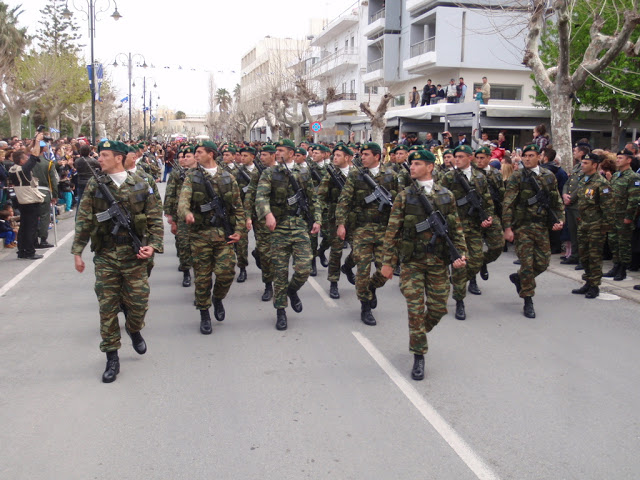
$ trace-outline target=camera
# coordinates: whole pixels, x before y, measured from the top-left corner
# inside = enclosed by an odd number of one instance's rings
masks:
[[[49,136],[44,136],[43,139],[43,141],[48,143],[53,141],[53,138]],[[46,128],[44,125],[39,125],[37,128],[37,132],[39,133],[43,132]]]

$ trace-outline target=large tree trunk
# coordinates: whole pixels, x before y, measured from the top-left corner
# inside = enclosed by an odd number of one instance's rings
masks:
[[[372,123],[372,132],[371,136],[372,142],[376,143],[381,146],[383,145],[384,129],[384,127],[378,126],[374,126]]]
[[[622,130],[621,125],[619,112],[616,107],[611,107],[611,134],[612,132],[611,141],[611,150],[615,152],[619,151],[620,138]]]
[[[560,159],[562,168],[566,171],[571,171],[573,161],[571,132],[572,116],[572,100],[569,96],[569,93],[564,92],[562,88],[558,88],[552,94],[548,96],[550,104],[551,118],[551,130],[553,134],[552,143]]]
[[[20,109],[12,108],[5,106],[9,117],[10,122],[11,136],[17,136],[18,138],[22,138],[21,129],[22,113]]]

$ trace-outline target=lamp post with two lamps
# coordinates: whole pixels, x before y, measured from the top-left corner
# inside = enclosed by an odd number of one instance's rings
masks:
[[[153,88],[157,88],[156,80],[152,77],[142,77],[143,83],[143,94],[142,99],[143,97],[143,137],[146,141],[147,135],[146,126],[146,114],[147,110],[146,103],[146,84],[147,80],[154,82]],[[135,79],[131,86],[135,87]]]
[[[122,53],[117,54],[113,64],[114,68],[118,66],[118,59],[122,57],[127,58],[128,74],[128,105],[129,110],[128,114],[129,126],[129,140],[133,139],[132,138],[132,90],[132,76],[133,64],[134,60],[138,59],[138,65],[136,65],[146,69],[147,65],[143,55],[139,54],[133,54],[129,51],[128,58],[126,54]],[[140,65],[140,59],[142,62]]]

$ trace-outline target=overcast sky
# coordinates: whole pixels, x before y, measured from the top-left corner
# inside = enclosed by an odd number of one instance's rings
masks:
[[[215,1],[191,0],[169,1],[120,0],[118,10],[122,17],[117,23],[110,16],[114,9],[114,3],[107,0],[95,0],[97,10],[107,10],[97,15],[95,43],[95,58],[109,67],[108,72],[119,92],[118,98],[126,96],[128,88],[127,68],[111,66],[119,53],[138,53],[144,56],[147,64],[156,68],[134,68],[133,77],[151,76],[157,84],[160,105],[192,114],[201,114],[207,112],[209,71],[214,73],[217,88],[225,88],[232,92],[235,85],[240,82],[240,62],[242,55],[265,36],[303,38],[309,33],[309,19],[314,18],[334,18],[355,4],[352,0],[323,0]],[[26,25],[30,34],[36,34],[41,9],[47,4],[47,0],[4,0],[11,6],[22,4],[23,13],[19,18],[21,27]],[[73,0],[69,0],[69,7],[82,34],[86,61],[90,60],[87,15],[73,7]],[[133,91],[134,107],[142,108],[142,81],[138,81]],[[86,10],[87,0],[75,0],[75,6]]]

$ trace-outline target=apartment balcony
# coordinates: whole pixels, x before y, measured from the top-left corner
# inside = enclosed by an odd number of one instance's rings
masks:
[[[435,37],[431,37],[415,44],[410,46],[410,58],[403,61],[403,67],[409,74],[420,74],[424,73],[436,63],[437,59],[437,55],[435,49]]]
[[[341,93],[336,95],[336,100],[327,105],[327,113],[334,115],[346,114],[359,111],[359,103],[357,93]],[[314,104],[310,104],[310,111],[311,115],[316,116],[321,115],[323,110],[322,101]]]
[[[369,24],[363,28],[363,35],[366,37],[370,37],[384,30],[385,26],[385,9],[383,8],[378,11],[369,17]]]
[[[382,57],[367,64],[367,73],[362,76],[362,81],[366,84],[382,81],[384,78],[384,60]]]
[[[357,10],[341,16],[335,19],[323,28],[323,29],[311,42],[311,46],[321,46],[330,44],[341,34],[350,28],[358,24],[359,20]]]
[[[322,52],[320,60],[311,66],[309,73],[312,78],[326,77],[338,74],[348,70],[351,68],[357,68],[359,61],[359,55],[357,49],[345,48],[339,50],[336,52]]]
[[[435,0],[406,0],[406,8],[408,12],[412,15],[418,12],[425,10],[429,6],[439,3]]]

